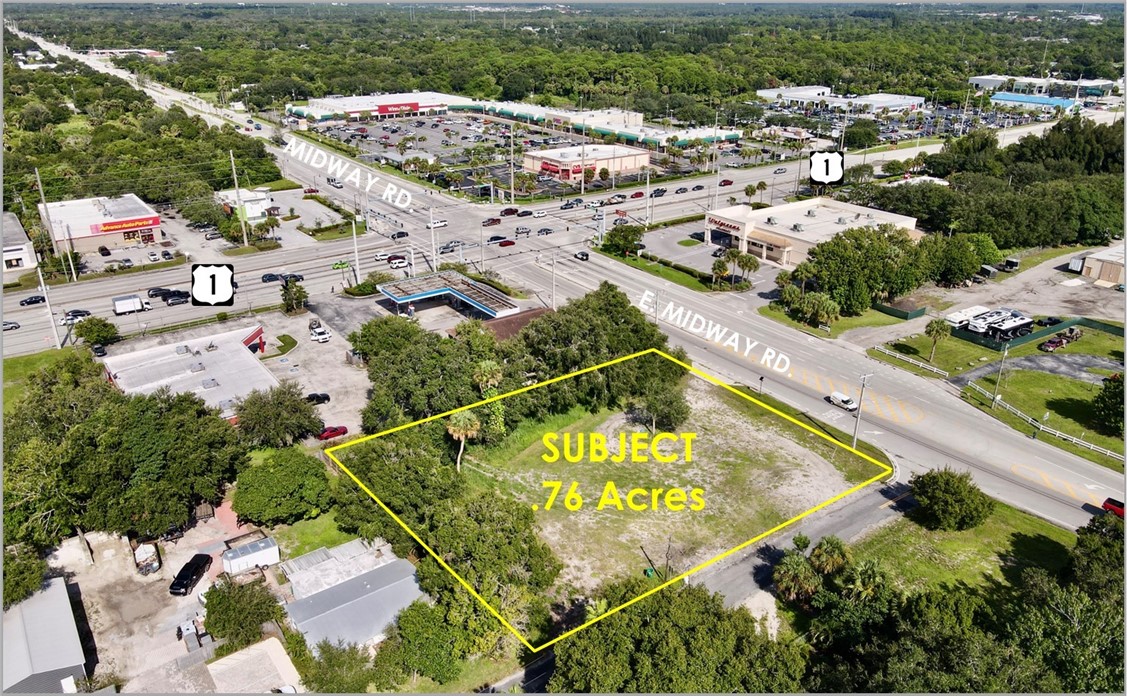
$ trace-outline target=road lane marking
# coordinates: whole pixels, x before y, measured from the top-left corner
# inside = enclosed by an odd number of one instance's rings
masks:
[[[1011,467],[1011,472],[1024,479],[1041,485],[1055,492],[1064,493],[1075,500],[1085,502],[1085,498],[1078,496],[1070,482],[1054,477],[1039,469],[1027,464],[1016,464]],[[1096,497],[1092,492],[1084,491],[1088,501],[1097,506],[1102,505],[1102,500]],[[1036,474],[1036,476],[1029,476],[1022,473],[1021,469],[1027,469]]]

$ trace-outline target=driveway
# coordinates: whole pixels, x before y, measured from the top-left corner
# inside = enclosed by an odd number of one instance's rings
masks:
[[[1075,354],[1060,353],[1056,354],[1034,355],[1007,360],[1007,369],[1022,369],[1039,371],[1058,375],[1094,384],[1100,384],[1105,376],[1087,371],[1090,368],[1105,369],[1119,371],[1123,370],[1123,364],[1103,357],[1085,354]],[[952,384],[962,387],[980,377],[997,372],[995,365],[990,364],[967,371],[949,379]]]

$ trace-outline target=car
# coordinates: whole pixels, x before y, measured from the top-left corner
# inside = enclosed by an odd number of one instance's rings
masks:
[[[519,211],[515,208],[509,207],[511,208],[506,208],[500,211],[500,216],[505,217],[517,215]]]
[[[515,232],[517,237],[524,235],[530,235],[532,231],[530,227],[524,226],[520,226],[516,228]]]
[[[66,316],[77,317],[83,317],[83,318],[91,316],[91,312],[87,310],[77,309],[72,310],[68,310],[65,314]]]
[[[1068,344],[1064,339],[1054,337],[1043,342],[1038,347],[1039,349],[1046,352],[1052,352]]]
[[[679,187],[675,192],[675,194],[681,194],[686,193],[690,190],[686,187]]]
[[[105,357],[107,353],[103,345],[99,344],[93,344],[91,347],[92,352],[95,357]]]
[[[339,189],[343,189],[343,184],[339,181],[335,179],[328,179],[327,183],[330,186]]]
[[[777,167],[773,172],[774,176],[775,175],[783,174],[787,172],[787,168],[785,167]]]
[[[537,236],[544,236],[552,234],[555,231],[551,228],[542,228],[537,231]]]
[[[527,210],[522,210],[517,213],[517,217],[527,217],[533,215],[533,211]]]
[[[1115,288],[1115,290],[1121,292],[1125,292],[1125,284],[1120,283],[1122,284],[1118,284]]]
[[[1063,321],[1058,317],[1054,317],[1050,316],[1037,320],[1036,323],[1038,326],[1049,327],[1057,325]]]
[[[646,244],[639,242],[635,242],[634,244],[634,248],[637,252],[646,248]]]
[[[176,596],[187,596],[209,569],[212,563],[212,556],[205,554],[195,554],[179,571],[170,585],[169,590],[170,594]]]
[[[719,186],[724,187],[730,186],[734,184],[733,180],[727,179],[723,179],[725,180],[720,181]]]
[[[169,295],[165,300],[167,306],[173,306],[182,304],[186,304],[190,301],[190,297],[181,295]]]
[[[104,246],[98,246],[98,252],[101,256],[106,257],[110,256],[111,254],[110,250]]]
[[[484,220],[483,219],[482,226],[485,227],[497,225],[502,223],[501,219],[497,217],[492,217]]]
[[[589,261],[589,253],[585,251],[579,251],[574,254],[574,258],[583,261]]]
[[[378,262],[387,261],[390,255],[386,252],[379,252],[374,256],[374,260]]]
[[[254,120],[252,118],[248,118],[246,121],[247,124],[254,124]]]
[[[457,249],[457,246],[447,243],[438,248],[438,254],[444,254],[451,253]]]
[[[170,251],[166,250],[162,250],[161,254],[161,258],[165,260],[174,260],[174,255]]]
[[[631,194],[630,198],[635,199],[639,198],[643,198],[645,196],[645,192],[643,191],[635,191],[635,192]]]
[[[695,192],[696,191],[700,191],[705,189],[705,185],[699,185],[699,184],[695,186],[690,189]]]
[[[569,201],[560,206],[560,210],[569,210],[573,209],[578,206],[573,201]]]
[[[664,190],[658,189],[651,192],[650,197],[655,198],[664,196],[665,192]]]
[[[831,403],[845,410],[850,412],[858,410],[858,406],[857,402],[847,395],[840,392],[835,391],[827,398]]]
[[[397,270],[407,268],[409,265],[408,260],[401,258],[393,260],[389,261],[389,267],[394,270]]]
[[[289,283],[290,281],[299,282],[304,282],[304,276],[300,274],[293,273],[289,274],[282,274],[279,279],[284,283]]]
[[[349,432],[346,426],[326,426],[317,437],[318,440],[326,440],[331,439],[345,435]]]
[[[262,283],[277,282],[281,280],[280,275],[273,273],[266,273],[261,277]]]
[[[576,198],[571,201],[576,205],[583,205],[585,201],[581,198]]]
[[[409,237],[409,233],[405,230],[401,230],[393,233],[389,238],[394,241],[397,240],[407,238]]]
[[[155,251],[148,252],[147,257],[150,262],[156,262],[160,260],[160,255]]]
[[[498,243],[499,248],[500,247],[507,247],[515,245],[516,242],[512,240],[505,240]]]
[[[213,232],[208,232],[205,236],[205,240],[213,240],[222,239],[224,235],[220,232],[216,231],[211,231]]]
[[[540,210],[533,212],[533,217],[536,218],[543,218],[547,216],[547,215],[546,211]]]
[[[310,329],[310,339],[315,342],[322,343],[328,342],[332,336],[331,332],[325,327],[317,325]]]
[[[427,223],[426,228],[429,229],[436,229],[448,226],[448,220],[435,220],[432,222]],[[405,236],[407,236],[407,232],[400,232]]]
[[[1100,508],[1106,511],[1116,515],[1121,518],[1124,518],[1124,502],[1110,497],[1104,500]]]
[[[26,298],[22,300],[20,300],[19,305],[22,306],[26,306],[38,304],[46,302],[46,298],[41,295],[34,295]]]
[[[122,259],[120,263],[122,268],[128,269],[129,268],[133,268],[134,264],[131,259],[126,258]]]
[[[385,260],[389,263],[397,261],[405,261],[407,256],[400,254],[393,254],[391,255],[384,255],[386,256]]]
[[[3,321],[3,331],[15,330],[20,328],[20,326],[17,322],[11,321]]]
[[[334,270],[347,269],[351,267],[350,261],[344,260],[338,260],[331,265],[331,269]]]
[[[147,296],[150,298],[162,297],[172,291],[164,288],[157,287],[148,289]]]

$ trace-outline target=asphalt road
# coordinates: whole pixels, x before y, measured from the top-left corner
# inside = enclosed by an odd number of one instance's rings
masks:
[[[760,317],[739,294],[704,296],[595,254],[585,263],[571,257],[597,229],[589,211],[559,211],[557,203],[528,206],[549,213],[546,218],[507,218],[501,226],[482,229],[480,220],[496,215],[501,206],[475,205],[441,193],[427,194],[419,185],[403,183],[414,197],[408,212],[379,201],[368,206],[400,222],[411,234],[408,246],[416,251],[416,267],[425,270],[430,249],[452,238],[472,242],[494,234],[510,236],[517,225],[554,227],[556,234],[525,239],[506,249],[486,245],[467,252],[466,260],[480,262],[533,291],[545,306],[587,293],[605,279],[617,285],[638,305],[647,291],[657,293],[661,304],[672,302],[741,337],[736,351],[665,321],[659,324],[700,368],[736,383],[757,385],[762,374],[766,391],[848,431],[854,426],[851,416],[825,403],[825,395],[836,389],[858,396],[859,375],[872,374],[865,396],[861,437],[884,449],[896,462],[904,479],[911,472],[946,466],[970,471],[983,489],[1002,500],[1066,527],[1083,526],[1105,497],[1124,491],[1124,476],[1036,440],[985,416],[936,383],[872,360],[848,344],[816,338]],[[229,260],[237,265],[238,307],[279,302],[278,286],[259,283],[256,276],[267,271],[304,273],[310,294],[322,293],[341,276],[329,267],[334,260],[353,257],[351,240],[320,243],[316,248],[286,249]],[[55,311],[79,307],[108,316],[111,297],[158,285],[183,287],[189,278],[186,267],[56,287],[50,292]],[[22,329],[5,334],[5,354],[12,355],[46,349],[53,343],[44,306],[18,308],[17,301],[28,293],[4,294],[5,317],[21,322]],[[655,221],[702,212],[710,205],[709,190],[654,199],[634,199],[619,207],[638,215],[652,201]],[[216,310],[185,305],[168,309],[158,304],[155,311],[118,320],[124,331],[212,315]],[[775,165],[722,172],[736,182],[729,190],[739,198],[746,183],[771,180]],[[404,249],[377,233],[359,240],[363,274],[375,249]],[[282,155],[286,176],[306,184],[325,173]],[[189,102],[194,98],[168,88],[145,87],[160,103]],[[362,192],[348,187],[321,190],[344,205],[361,203]],[[423,228],[432,213],[451,222],[432,236]],[[786,355],[790,364],[780,373],[761,362],[781,360],[766,353]],[[1045,129],[1050,123],[1008,131],[1006,139]],[[914,147],[876,155],[885,158],[913,157]],[[775,177],[773,197],[795,185]],[[104,63],[80,56],[99,70],[107,70]],[[361,167],[388,182],[389,175]],[[789,163],[788,174],[797,174],[798,163]],[[1096,116],[1109,119],[1114,115],[1099,111]],[[263,138],[265,130],[248,134]],[[759,343],[744,353],[751,340]]]

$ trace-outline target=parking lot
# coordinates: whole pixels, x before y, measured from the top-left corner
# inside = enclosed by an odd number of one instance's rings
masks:
[[[646,233],[642,241],[647,245],[645,251],[660,257],[710,274],[716,258],[713,253],[727,247],[715,242],[724,242],[723,235],[714,232],[712,245],[703,244],[704,235],[701,222],[694,222],[656,230]],[[774,279],[781,268],[769,262],[760,261],[760,269],[749,277],[756,290],[774,289]],[[678,243],[685,240],[702,242],[691,246],[684,246]],[[738,269],[732,269],[738,274]]]

